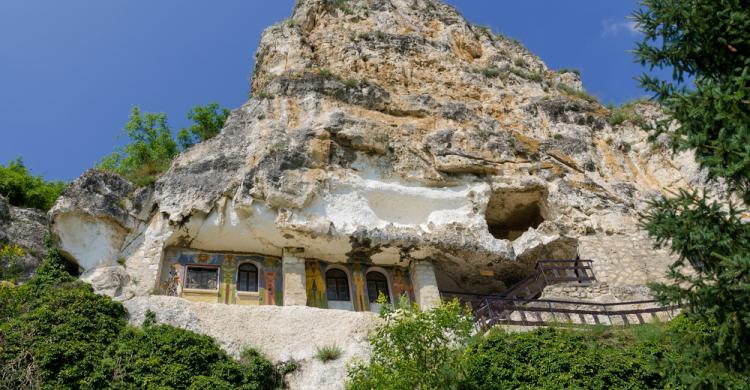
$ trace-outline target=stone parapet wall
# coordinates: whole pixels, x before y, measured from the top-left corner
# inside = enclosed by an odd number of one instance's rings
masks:
[[[668,268],[676,259],[667,249],[655,249],[653,241],[643,232],[639,232],[629,235],[610,235],[602,234],[580,237],[578,251],[581,259],[593,260],[592,266],[598,282],[589,285],[567,284],[550,286],[545,289],[542,297],[550,299],[562,299],[587,300],[601,302],[619,302],[633,300],[652,299],[647,284],[653,282],[663,282]]]
[[[593,268],[598,281],[613,287],[618,287],[644,285],[648,283],[665,281],[666,270],[677,259],[666,249],[654,249],[654,243],[645,233],[639,232],[631,235],[599,235],[580,237],[579,242],[579,254],[582,259],[593,260]]]

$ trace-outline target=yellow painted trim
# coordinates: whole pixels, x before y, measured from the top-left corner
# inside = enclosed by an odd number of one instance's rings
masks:
[[[182,293],[182,297],[188,300],[195,302],[203,302],[214,303],[218,302],[219,295],[217,290],[190,289],[183,289]]]

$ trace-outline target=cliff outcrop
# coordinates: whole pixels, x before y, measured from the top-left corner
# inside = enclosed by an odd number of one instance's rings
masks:
[[[181,154],[153,188],[135,192],[126,184],[86,203],[86,195],[68,193],[53,211],[55,228],[69,254],[87,271],[125,261],[132,284],[122,290],[138,295],[156,290],[163,247],[173,245],[211,250],[279,254],[286,247],[302,247],[307,257],[339,262],[359,261],[390,265],[429,258],[438,268],[438,282],[451,290],[499,291],[543,257],[575,257],[580,236],[625,233],[635,230],[633,217],[647,199],[700,178],[688,156],[673,159],[668,152],[646,142],[646,133],[633,122],[611,127],[606,108],[583,94],[577,74],[555,72],[516,42],[467,23],[455,9],[435,1],[299,1],[290,19],[268,28],[262,37],[252,81],[253,98],[232,114],[220,135]],[[108,238],[96,251],[64,238],[71,220],[102,232],[93,236]],[[647,122],[659,116],[657,108],[645,103],[636,109]]]
[[[174,295],[212,302],[297,305],[332,307],[342,296],[326,295],[325,269],[342,269],[352,281],[350,307],[361,311],[376,306],[366,301],[365,269],[382,270],[392,295],[407,294],[423,305],[442,292],[477,294],[499,293],[532,272],[538,259],[591,258],[605,288],[598,299],[613,300],[648,294],[643,285],[661,279],[671,256],[663,251],[652,251],[650,242],[637,229],[637,215],[649,199],[669,191],[702,183],[702,175],[690,155],[673,156],[666,148],[648,142],[644,126],[663,116],[650,102],[634,106],[638,121],[610,122],[610,111],[585,93],[578,73],[554,71],[517,42],[467,22],[455,9],[436,0],[299,0],[290,19],[269,27],[262,36],[251,84],[252,98],[231,114],[221,134],[182,153],[152,187],[138,189],[115,175],[91,170],[74,182],[52,210],[52,229],[64,253],[85,271],[83,275],[97,290],[121,299],[147,303],[149,295]],[[242,293],[234,268],[243,254],[257,265],[254,276],[265,292],[255,295]],[[218,291],[212,296],[185,286],[190,264],[217,268],[217,281],[196,278],[195,286]],[[409,274],[409,284],[398,281],[401,274]]]

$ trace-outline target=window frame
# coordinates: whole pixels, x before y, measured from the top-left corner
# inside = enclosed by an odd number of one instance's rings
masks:
[[[347,271],[337,267],[331,267],[326,270],[324,276],[325,276],[326,292],[326,298],[328,301],[341,302],[353,302],[352,300],[350,276]],[[331,291],[328,281],[329,281],[329,275],[328,277],[329,272],[340,272],[345,277],[336,277],[330,278],[331,279],[336,281],[335,292],[336,298],[332,299],[329,295]],[[344,280],[346,285],[346,289],[345,290],[347,299],[340,299],[339,293],[342,291],[340,287],[339,281]]]
[[[190,264],[185,266],[185,282],[184,289],[191,291],[210,291],[215,292],[219,291],[220,285],[220,273],[221,271],[219,266],[217,265]],[[189,277],[191,269],[195,269],[214,270],[216,273],[216,277],[215,284],[216,282],[216,287],[212,289],[210,288],[201,288],[189,287]]]
[[[369,304],[377,303],[377,295],[373,301],[372,297],[370,295],[370,282],[368,277],[372,273],[376,273],[380,275],[383,279],[382,281],[377,281],[376,284],[377,286],[377,282],[384,282],[385,286],[384,292],[388,301],[388,303],[392,303],[391,292],[391,285],[390,280],[387,273],[383,270],[379,269],[368,269],[365,275],[365,287],[368,298]]]
[[[241,294],[258,294],[260,291],[260,278],[261,272],[260,268],[256,263],[247,261],[239,264],[237,268],[235,282],[235,287],[237,292]],[[240,276],[242,271],[241,268],[248,265],[255,267],[255,290],[240,290]],[[248,270],[244,272],[249,272]]]

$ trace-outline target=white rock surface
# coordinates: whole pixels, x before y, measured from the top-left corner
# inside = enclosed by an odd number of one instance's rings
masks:
[[[264,353],[274,362],[284,362],[293,360],[299,363],[299,369],[286,378],[292,389],[343,389],[346,375],[346,364],[354,359],[367,359],[369,355],[368,334],[377,322],[376,314],[293,306],[286,307],[264,306],[243,307],[189,302],[179,298],[159,296],[133,298],[124,302],[133,324],[141,324],[148,309],[156,314],[157,321],[212,336],[230,353],[237,357],[244,348],[253,347]],[[324,364],[315,357],[318,348],[335,345],[342,349],[342,357]]]

